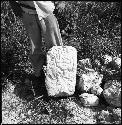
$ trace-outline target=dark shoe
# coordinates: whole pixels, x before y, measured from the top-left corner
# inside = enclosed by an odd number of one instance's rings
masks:
[[[34,74],[31,78],[31,80],[32,82],[31,81],[35,94],[35,96],[38,97],[44,95],[42,96],[47,96],[47,92],[45,84],[45,75],[43,70],[42,69],[41,74],[39,77],[36,77]]]
[[[14,89],[14,94],[19,97],[19,98],[23,100],[30,101],[34,99],[34,94],[32,90],[26,85],[22,84],[17,84]]]
[[[43,70],[42,69],[41,74],[39,77],[35,77],[37,76],[30,74],[32,75],[28,74],[24,74],[26,75],[24,76],[22,81],[16,84],[16,86],[14,90],[14,92],[16,95],[17,96],[24,100],[30,101],[34,99],[34,97],[38,97],[41,96],[45,97],[46,96],[47,98],[47,92],[45,84],[45,75]]]

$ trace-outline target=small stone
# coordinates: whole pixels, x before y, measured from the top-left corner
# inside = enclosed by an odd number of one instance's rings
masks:
[[[112,57],[106,54],[106,55],[103,56],[104,64],[108,64],[112,61]]]
[[[100,95],[102,93],[103,89],[99,86],[93,86],[91,89],[91,93],[96,95]]]
[[[80,79],[78,85],[79,88],[78,89],[82,91],[89,92],[92,87],[95,86],[100,86],[100,85],[102,81],[103,75],[99,74],[97,73],[99,72],[94,72],[96,71],[92,72],[84,73],[80,76]]]
[[[92,66],[89,58],[84,59],[80,60],[79,60],[78,64],[81,66],[79,67],[85,70],[87,68],[88,69],[92,69]]]
[[[108,103],[116,107],[121,107],[121,82],[119,82],[116,80],[112,80],[108,81],[106,84],[105,82],[104,89],[103,93],[104,97]]]
[[[81,104],[82,102],[84,106],[97,106],[99,102],[99,98],[93,94],[84,93],[79,96],[81,101]]]

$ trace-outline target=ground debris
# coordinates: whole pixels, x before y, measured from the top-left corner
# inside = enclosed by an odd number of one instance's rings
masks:
[[[118,124],[116,123],[121,123],[121,117],[120,113],[121,109],[115,109],[109,108],[108,112],[109,112],[108,118],[107,120],[109,120],[108,122],[104,119],[102,119],[106,113],[107,112],[103,113],[105,109],[97,107],[84,107],[78,98],[74,97],[70,97],[59,99],[51,99],[47,101],[49,102],[44,101],[44,99],[40,97],[28,103],[23,101],[17,97],[16,96],[13,92],[12,89],[13,91],[14,86],[10,84],[8,87],[7,91],[4,93],[2,93],[2,123],[5,124],[89,124],[106,123],[113,123]],[[113,116],[115,121],[112,120],[112,118]],[[100,114],[100,113],[102,113],[101,117]]]

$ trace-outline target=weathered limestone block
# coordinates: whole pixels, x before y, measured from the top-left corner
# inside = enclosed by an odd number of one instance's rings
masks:
[[[47,56],[47,66],[46,77],[45,82],[46,80],[46,86],[48,93],[49,96],[56,96],[54,97],[62,96],[66,96],[74,94],[75,90],[76,81],[77,63],[77,52],[75,48],[70,46],[63,46],[65,47],[59,46],[54,46],[48,51]]]

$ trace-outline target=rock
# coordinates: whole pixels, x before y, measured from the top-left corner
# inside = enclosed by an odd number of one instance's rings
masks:
[[[98,74],[99,73],[94,71],[90,72],[89,70],[89,72],[81,74],[80,79],[78,84],[79,90],[87,92],[94,86],[100,86],[103,76],[104,75]]]
[[[82,102],[84,106],[97,106],[99,102],[99,98],[93,94],[84,93],[79,96],[81,101]]]
[[[103,89],[99,86],[93,86],[91,89],[91,93],[96,95],[100,95],[102,93]]]
[[[110,112],[107,110],[103,110],[99,112],[98,116],[97,116],[100,124],[110,124],[111,122]]]
[[[111,62],[112,61],[112,57],[106,54],[107,55],[105,55],[102,57],[104,61],[104,64],[107,64]]]
[[[62,96],[66,96],[74,94],[75,90],[76,82],[77,62],[77,52],[75,48],[70,46],[63,46],[65,47],[59,46],[54,46],[48,51],[47,56],[47,65],[46,78],[45,83],[46,81],[46,86],[48,93],[49,96],[53,96],[57,97]]]
[[[90,70],[91,68],[92,70],[92,66],[89,58],[87,58],[85,59],[79,60],[78,63],[81,69],[85,70],[86,69]]]
[[[104,89],[103,93],[104,97],[108,103],[116,107],[120,107],[121,105],[121,82],[116,81],[118,80],[112,80],[114,81],[110,80],[106,83],[105,82]]]
[[[115,57],[113,58],[113,62],[114,62],[116,67],[119,69],[121,68],[121,58]]]
[[[120,118],[121,116],[121,108],[117,108],[115,109],[114,107],[113,112],[113,113],[119,116]]]
[[[98,124],[121,124],[121,109],[120,108],[106,107],[105,109],[99,112],[97,118],[99,122]]]

